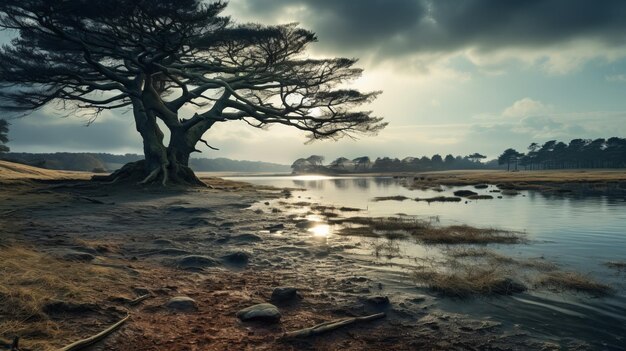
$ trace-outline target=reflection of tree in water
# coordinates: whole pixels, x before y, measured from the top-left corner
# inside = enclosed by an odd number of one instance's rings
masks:
[[[345,189],[349,188],[348,180],[346,179],[332,179],[332,181],[337,189]]]
[[[356,178],[352,180],[352,183],[354,187],[362,189],[369,189],[370,186],[369,179],[363,178]]]
[[[396,183],[396,180],[392,178],[384,177],[378,177],[374,178],[374,180],[375,183],[378,188],[388,188]]]

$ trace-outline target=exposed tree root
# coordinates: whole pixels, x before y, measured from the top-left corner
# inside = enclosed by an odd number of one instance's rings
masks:
[[[99,333],[88,338],[77,341],[73,343],[58,350],[59,351],[74,351],[81,350],[96,343],[104,338],[109,335],[116,330],[130,318],[130,315],[128,315],[122,319],[103,331]]]
[[[283,337],[286,338],[301,338],[318,335],[324,333],[341,328],[342,327],[359,322],[367,322],[383,318],[387,315],[383,312],[367,316],[346,318],[330,321],[315,325],[315,326],[294,331],[285,333]]]
[[[163,186],[172,185],[194,186],[205,187],[207,186],[199,179],[189,167],[179,164],[173,165],[165,164],[160,167],[155,168],[149,172],[146,171],[145,161],[144,160],[126,164],[120,169],[109,175],[96,175],[91,178],[95,181],[105,182],[108,184],[120,184],[124,183],[145,185],[157,183]]]

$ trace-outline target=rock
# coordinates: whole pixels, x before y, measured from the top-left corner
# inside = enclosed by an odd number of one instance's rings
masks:
[[[243,266],[248,264],[250,257],[251,259],[251,254],[245,251],[237,251],[230,253],[221,257],[221,259],[227,263],[240,266]]]
[[[478,195],[477,193],[470,190],[457,190],[459,191],[454,191],[453,195],[461,197],[466,197],[474,195]]]
[[[278,287],[273,290],[271,297],[271,301],[276,303],[280,303],[293,301],[298,298],[297,289],[292,287]]]
[[[178,259],[176,263],[179,268],[188,269],[201,269],[209,267],[212,267],[220,265],[220,262],[212,257],[200,255],[189,255]]]
[[[189,297],[183,296],[172,297],[166,304],[165,307],[171,310],[187,312],[186,311],[197,311],[197,304],[195,300]]]
[[[267,303],[263,303],[248,307],[237,312],[237,316],[240,320],[245,321],[262,321],[266,322],[275,323],[280,321],[281,316],[280,312],[277,307],[271,304]]]
[[[390,299],[386,296],[374,296],[366,298],[366,302],[373,305],[383,307],[381,306],[386,306],[390,304]]]

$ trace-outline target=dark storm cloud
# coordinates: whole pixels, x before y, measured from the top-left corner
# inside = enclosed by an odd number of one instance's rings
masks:
[[[626,38],[626,1],[620,0],[595,1],[591,0],[385,0],[232,0],[233,14],[236,19],[238,14],[261,21],[277,21],[292,17],[318,33],[323,47],[359,50],[372,50],[386,56],[419,52],[447,52],[470,47],[482,50],[511,47],[542,47],[581,38],[599,40],[609,45],[623,45]]]

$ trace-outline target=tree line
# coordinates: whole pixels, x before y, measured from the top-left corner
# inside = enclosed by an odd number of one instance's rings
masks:
[[[626,168],[626,138],[613,137],[606,139],[602,138],[594,139],[574,139],[567,143],[555,140],[550,140],[541,145],[537,143],[530,143],[525,154],[512,148],[506,149],[497,159],[499,165],[506,165],[508,170],[516,170],[522,167],[527,170],[562,169],[593,168]]]
[[[454,156],[449,154],[443,157],[437,153],[431,157],[424,156],[420,157],[407,157],[401,160],[397,158],[383,157],[376,158],[373,162],[368,156],[364,156],[351,159],[340,157],[324,166],[325,157],[318,155],[313,155],[307,158],[301,158],[296,160],[291,166],[294,173],[355,173],[378,172],[415,172],[458,169],[479,169],[484,168],[488,165],[482,162],[487,157],[479,153],[475,153],[465,156]]]

